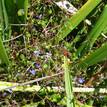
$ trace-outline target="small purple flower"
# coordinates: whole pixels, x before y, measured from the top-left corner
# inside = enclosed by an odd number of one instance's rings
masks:
[[[38,19],[42,19],[42,14],[38,15],[34,15],[34,18]]]
[[[34,66],[39,69],[40,68],[40,64],[38,63],[34,63]]]
[[[5,91],[3,94],[3,97],[7,96],[7,93]]]
[[[35,73],[37,72],[33,69],[29,70],[29,72],[33,75],[37,74]]]
[[[81,85],[82,84],[85,82],[84,78],[80,77],[79,79],[78,77],[78,81]]]

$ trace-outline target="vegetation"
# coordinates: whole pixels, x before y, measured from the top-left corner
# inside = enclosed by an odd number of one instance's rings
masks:
[[[103,0],[75,0],[67,2],[68,1],[34,0],[1,0],[0,3],[0,106],[3,107],[67,107],[107,107],[107,97],[105,93],[107,93],[106,87],[107,83],[106,73],[107,69],[107,35],[106,37],[107,31],[107,2]],[[60,7],[57,3],[61,4],[68,3],[64,6]],[[71,9],[74,12],[70,13]]]

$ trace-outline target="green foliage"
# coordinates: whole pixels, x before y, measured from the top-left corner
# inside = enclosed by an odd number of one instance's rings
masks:
[[[94,1],[89,0],[76,14],[69,19],[67,21],[63,26],[58,33],[55,38],[55,42],[58,43],[66,37],[80,22],[100,3],[100,0]],[[107,17],[106,12],[107,14],[107,7],[106,5],[99,19],[94,27],[88,36],[87,35],[86,41],[84,41],[82,45],[77,51],[77,53],[76,51],[77,56],[83,54],[81,51],[85,51],[83,52],[85,53],[90,50],[100,34],[106,26],[107,24],[107,20],[106,22]],[[89,55],[89,57],[87,54],[83,60],[77,59],[80,60],[80,62],[78,66],[83,69],[86,68],[91,65],[96,64],[104,60],[107,60],[107,44],[105,44],[100,48],[98,49],[94,52]],[[74,107],[73,102],[69,103],[71,102],[69,100],[73,101],[72,85],[71,81],[72,81],[70,76],[70,72],[69,69],[68,64],[65,59],[64,65],[65,63],[66,65],[64,67],[65,75],[64,73],[65,77],[65,85],[67,97],[67,107]]]
[[[100,35],[103,30],[104,30],[107,25],[107,20],[106,22],[107,16],[106,12],[107,14],[107,4],[104,8],[104,9],[101,15],[100,16],[100,17],[96,23],[96,24],[93,28],[91,32],[89,34],[86,39],[82,44],[79,49],[78,48],[76,55],[77,53],[77,57],[80,53],[80,56],[82,53],[82,55],[86,52],[88,51],[86,50],[90,50],[97,39]]]
[[[3,45],[2,40],[3,38],[3,40],[7,38],[9,38],[9,31],[10,33],[9,28],[8,18],[5,6],[5,2],[6,1],[2,0],[0,2],[0,64],[4,64],[8,65],[9,64],[9,60],[7,56],[6,51]]]
[[[65,86],[67,99],[67,107],[75,107],[73,94],[73,90],[72,79],[70,73],[69,62],[67,58],[65,56],[64,59],[64,65],[63,63],[64,72]]]
[[[17,6],[18,12],[16,13],[19,13],[20,11],[21,15],[18,14],[19,17],[23,23],[26,23],[27,16],[29,3],[28,1],[30,0],[17,0],[16,4]]]
[[[8,17],[7,12],[5,5],[5,0],[1,0],[0,3],[0,26],[2,30],[1,29],[2,34],[3,35],[1,35],[3,40],[8,39],[9,39],[10,34],[9,36],[10,32],[10,30]]]
[[[7,56],[6,51],[3,45],[1,38],[1,33],[0,36],[0,64],[4,64],[8,65],[9,64],[9,60]]]
[[[12,23],[26,23],[27,16],[29,3],[28,1],[30,0],[9,0],[11,1],[7,0],[3,0],[5,1],[5,5],[8,17],[9,17],[9,22]]]
[[[101,0],[88,0],[85,5],[83,0],[76,0],[72,1],[74,5],[78,7],[82,6],[77,13],[72,16],[64,13],[56,7],[53,2],[46,0],[41,0],[37,1],[31,0],[30,2],[32,3],[28,13],[28,10],[29,5],[28,0],[0,0],[0,26],[1,27],[0,31],[0,63],[8,65],[9,63],[9,69],[12,73],[12,76],[8,75],[5,80],[19,82],[19,83],[32,80],[36,78],[43,78],[47,75],[52,75],[59,72],[64,70],[64,77],[66,93],[66,97],[63,92],[57,94],[52,91],[53,86],[61,88],[64,86],[63,82],[63,77],[58,75],[59,78],[55,77],[56,78],[50,78],[49,80],[43,81],[38,82],[41,87],[38,90],[39,95],[42,100],[36,101],[38,98],[37,96],[36,99],[34,93],[30,94],[30,97],[26,99],[22,98],[23,99],[14,98],[14,92],[12,98],[9,97],[9,100],[17,100],[23,104],[20,105],[37,106],[47,106],[46,100],[49,104],[54,103],[53,106],[59,105],[65,105],[67,99],[67,107],[93,107],[88,105],[95,105],[95,98],[93,101],[89,95],[83,94],[82,101],[80,93],[76,96],[73,92],[73,86],[85,86],[88,79],[92,80],[90,77],[102,66],[102,61],[107,60],[107,46],[106,39],[98,38],[102,32],[107,33],[107,20],[106,22],[107,16],[107,5],[102,12],[102,6],[104,7],[105,3]],[[17,23],[19,29],[18,31],[14,29],[14,27],[11,28],[13,37],[15,37],[19,34],[23,34],[20,38],[14,39],[6,44],[7,49],[4,48],[2,39],[6,39],[5,36],[9,38],[10,24],[14,24],[17,28]],[[87,17],[91,22],[93,17],[98,20],[93,27],[93,23],[89,26],[84,23],[80,23]],[[60,40],[61,41],[66,39],[63,38],[67,37],[70,32],[72,33],[70,39],[74,41],[71,42],[66,40],[67,43],[59,45]],[[59,24],[60,20],[64,22],[65,16],[68,18],[64,23],[59,30]],[[47,40],[53,37],[55,44],[49,43],[48,45]],[[10,54],[9,55],[9,59],[11,60],[10,65],[6,54],[6,50],[9,50]],[[26,86],[24,86],[24,91],[23,88],[18,89],[18,88],[13,88],[18,90],[16,91],[21,91],[26,92]],[[30,93],[34,89],[36,89],[35,87],[31,88],[29,84],[29,89]],[[97,40],[100,44],[93,47]],[[79,79],[85,79],[80,81],[86,81],[79,84]],[[29,24],[25,27],[21,27],[27,23],[27,19]],[[49,95],[49,90],[47,90],[47,86],[49,86],[51,95]],[[96,86],[103,81],[96,82],[97,85],[91,85]],[[77,44],[82,44],[79,49]],[[92,95],[93,98],[99,95]],[[83,102],[78,103],[77,99]],[[92,29],[90,33],[87,32],[91,29]],[[64,63],[62,67],[63,60],[64,56]],[[1,76],[4,80],[4,74],[3,76]],[[97,64],[101,66],[97,67]],[[59,32],[56,34],[57,30]],[[84,37],[86,38],[84,42]],[[101,46],[102,42],[104,44]],[[98,92],[95,90],[96,94]],[[18,95],[23,95],[22,93]],[[28,92],[25,93],[28,95]],[[27,18],[27,14],[29,15]],[[72,30],[77,29],[74,31]],[[99,13],[96,12],[99,11]],[[98,14],[101,13],[103,14]],[[74,98],[75,95],[75,100]]]
[[[79,67],[86,68],[91,65],[96,64],[102,61],[107,60],[107,43],[104,43],[106,44],[102,44],[104,45],[96,50],[94,51],[96,52],[91,53],[91,54],[86,56],[86,58],[85,58],[80,62]]]
[[[84,20],[89,13],[102,1],[100,0],[88,0],[86,4],[79,9],[77,13],[67,20],[60,29],[54,39],[55,44],[56,43],[60,43],[58,42],[62,40],[75,28],[76,28],[79,23]]]
[[[1,0],[0,3],[0,14],[1,24],[3,28],[3,29],[8,28],[8,18],[5,6],[5,0]]]
[[[0,0],[0,52],[1,50],[0,56],[1,62],[6,64],[7,66],[9,63],[9,61],[7,56],[6,53],[5,49],[2,42],[2,39],[5,40],[10,38],[11,32],[10,23],[20,23],[21,20],[21,23],[26,23],[27,16],[28,6],[28,0],[17,0],[19,1],[15,0],[17,1],[13,0],[9,1],[10,0]],[[19,18],[18,16],[19,14]]]

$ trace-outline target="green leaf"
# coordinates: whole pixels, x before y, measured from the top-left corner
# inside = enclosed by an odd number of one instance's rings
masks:
[[[8,39],[9,39],[10,27],[9,26],[8,17],[5,5],[5,0],[0,0],[0,26],[2,30],[2,36],[3,40]]]
[[[4,48],[1,38],[1,34],[0,36],[0,61],[1,63],[0,64],[4,64],[8,65],[9,64],[9,60],[7,55],[6,52],[5,48]]]
[[[67,98],[67,107],[75,107],[74,102],[73,90],[72,79],[70,73],[70,68],[68,59],[65,57],[64,58],[64,64],[63,65],[64,71],[65,85],[66,92]]]
[[[26,23],[27,16],[29,3],[29,0],[18,0],[16,3],[18,10],[19,11],[20,10],[24,10],[24,15],[21,15],[20,17],[21,21]],[[18,13],[19,13],[19,12],[18,11]]]
[[[80,60],[79,67],[80,68],[85,68],[91,65],[96,64],[102,61],[107,60],[107,43],[105,43],[102,47],[98,48],[95,52],[91,53],[91,54],[81,61]]]
[[[5,0],[5,6],[7,13],[7,14],[9,18],[9,23],[17,23],[21,22],[22,23],[26,23],[27,16],[29,3],[29,0]]]
[[[5,6],[5,0],[1,0],[0,2],[1,6],[1,10],[0,10],[2,13],[1,14],[3,18],[2,20],[4,21],[1,23],[4,23],[4,29],[8,27],[8,18]]]
[[[5,0],[5,6],[8,17],[9,23],[14,23],[15,20],[17,24],[16,16],[17,17],[15,14],[16,14],[16,8],[17,8],[15,4],[14,0]],[[14,16],[14,17],[13,18],[13,16]]]
[[[102,1],[100,0],[89,0],[85,3],[87,4],[85,4],[79,9],[77,13],[72,16],[71,15],[71,19],[70,17],[59,30],[59,31],[53,41],[56,43],[58,43],[66,37],[72,30],[78,26],[80,22],[84,20],[89,13]]]
[[[79,54],[83,54],[82,55],[90,49],[91,49],[93,45],[97,39],[99,37],[101,33],[107,25],[107,20],[106,22],[107,18],[107,4],[104,8],[104,9],[99,19],[96,23],[94,27],[87,37],[86,39],[87,40],[83,42],[79,49],[78,48],[76,55],[77,53],[77,57]]]

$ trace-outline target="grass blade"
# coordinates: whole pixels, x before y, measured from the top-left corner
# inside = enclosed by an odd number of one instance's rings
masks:
[[[25,22],[26,24],[27,15],[28,11],[28,7],[29,3],[28,0],[25,0],[24,3],[25,16],[25,20],[24,18]]]
[[[17,7],[19,10],[20,12],[21,9],[24,10],[24,15],[20,16],[19,16],[22,22],[26,23],[27,14],[28,10],[29,1],[27,0],[18,0],[16,3]]]
[[[5,0],[5,5],[8,17],[9,21],[9,23],[15,23],[13,22],[17,23],[18,19],[17,18],[17,14],[16,16],[17,12],[16,13],[17,8],[14,0]],[[13,16],[14,16],[14,17],[13,18]]]
[[[0,23],[1,26],[0,26],[2,30],[2,39],[5,40],[10,38],[11,34],[11,28],[9,24],[9,18],[7,12],[7,10],[10,10],[6,8],[6,0],[1,0],[0,3],[0,20],[1,18]],[[9,6],[9,8],[10,8],[10,7]],[[12,11],[13,11],[13,10],[12,9]],[[11,13],[12,13],[12,12],[11,11]],[[12,15],[12,17],[13,17],[13,16]]]
[[[64,66],[63,64],[64,71],[65,85],[66,92],[67,96],[67,107],[75,107],[74,102],[73,92],[72,79],[70,74],[69,63],[68,65],[68,60],[65,56],[64,59]]]
[[[106,43],[101,47],[96,50],[96,51],[92,53],[80,62],[79,65],[80,68],[85,68],[91,65],[96,64],[101,61],[106,60],[107,60],[107,43]]]
[[[1,34],[0,37],[0,64],[4,64],[8,65],[9,64],[9,60],[4,47],[1,39]]]
[[[29,0],[5,0],[5,5],[8,17],[9,17],[9,23],[25,23],[27,18],[28,8],[29,4]],[[18,13],[19,11],[20,15]]]
[[[97,39],[100,35],[101,33],[107,25],[107,20],[106,22],[107,16],[107,5],[106,5],[100,17],[95,26],[90,33],[87,38],[85,42],[83,42],[83,43],[77,51],[77,56],[82,54],[82,55],[88,50],[91,48],[92,48],[93,45]]]
[[[1,0],[2,10],[1,9],[3,17],[4,21],[3,20],[4,24],[4,29],[7,28],[8,28],[8,18],[5,6],[5,1],[3,0]]]
[[[81,10],[78,10],[78,12],[66,21],[59,31],[54,39],[55,44],[56,43],[60,43],[58,42],[62,40],[78,25],[82,20],[84,20],[87,15],[102,1],[100,0],[88,0],[85,5],[82,5],[84,6],[79,9]]]

